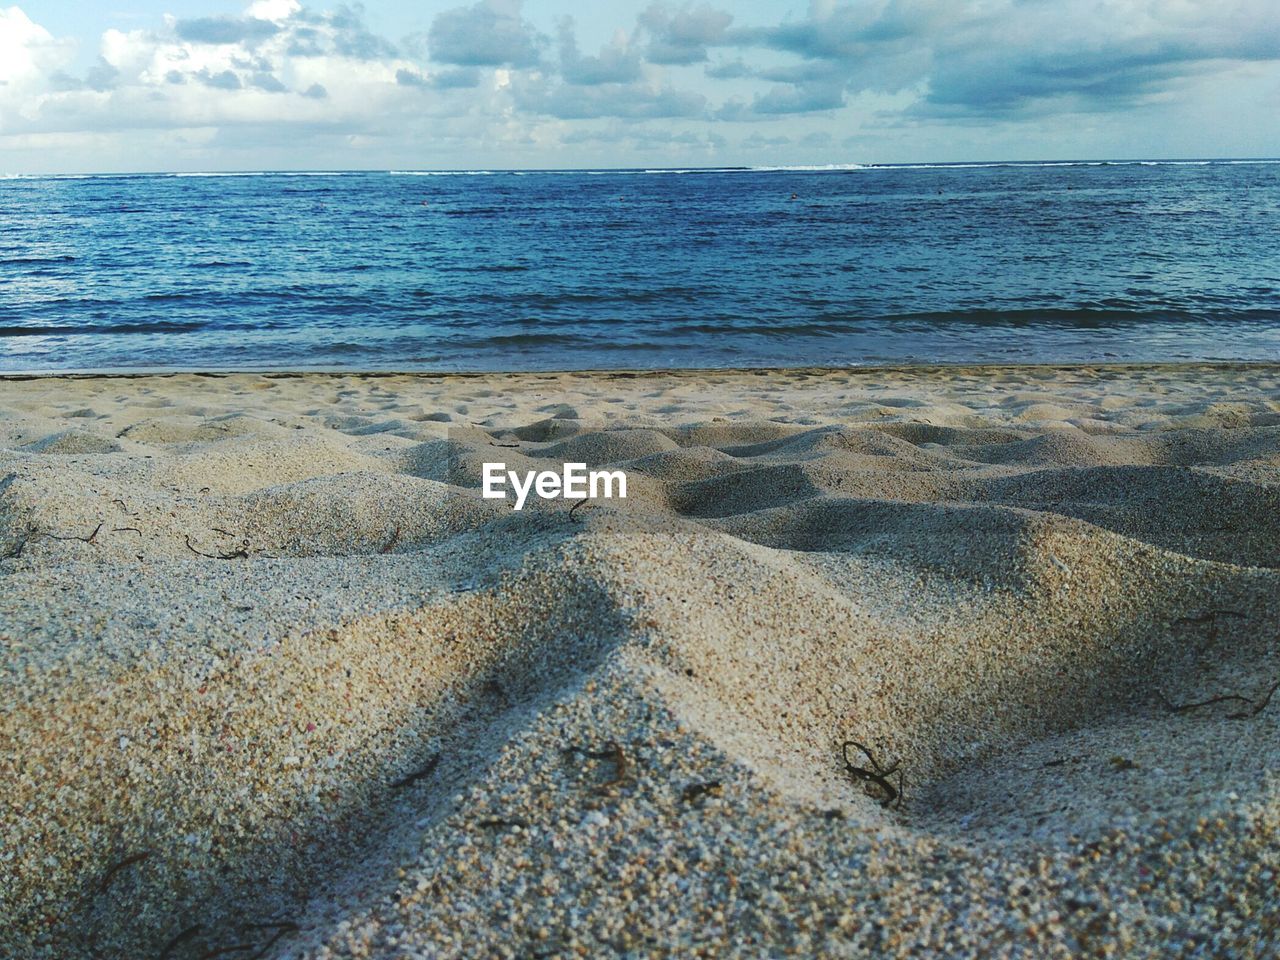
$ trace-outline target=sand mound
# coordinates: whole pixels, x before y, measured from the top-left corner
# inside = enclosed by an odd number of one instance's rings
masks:
[[[540,448],[535,452],[538,457],[567,462],[584,462],[589,466],[598,466],[627,461],[679,448],[675,442],[656,430],[638,429],[612,429],[581,435]]]
[[[1021,956],[1170,955],[1193,943],[1207,955],[1265,955],[1276,946],[1280,743],[1280,572],[1280,430],[1258,423],[1280,409],[1280,376],[1265,370],[1104,373],[998,370],[941,374],[726,374],[559,378],[560,403],[541,378],[201,377],[198,409],[187,377],[11,383],[0,388],[9,447],[0,453],[0,774],[7,786],[0,808],[0,954],[24,957],[358,957],[616,954]],[[483,463],[501,460],[522,471],[570,460],[629,471],[629,498],[580,508],[539,501],[521,513],[479,495]],[[64,408],[98,411],[68,428]],[[466,407],[447,427],[433,413]]]
[[[58,432],[30,442],[22,447],[22,452],[66,455],[87,454],[100,454],[117,452],[122,449],[122,445],[112,439],[89,431],[72,429]]]

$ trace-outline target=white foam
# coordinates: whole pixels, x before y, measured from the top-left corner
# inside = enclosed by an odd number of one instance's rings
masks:
[[[507,171],[478,170],[392,170],[387,172],[393,176],[485,176]]]

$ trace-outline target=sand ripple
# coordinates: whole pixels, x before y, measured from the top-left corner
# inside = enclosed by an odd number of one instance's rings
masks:
[[[119,957],[294,956],[773,955],[1264,955],[1278,944],[1280,698],[1267,700],[1280,671],[1280,372],[1268,366],[418,377],[159,377],[0,381],[0,772],[0,954],[19,957]],[[483,462],[527,470],[571,460],[629,471],[630,499],[580,508],[537,502],[521,514],[478,496]],[[841,742],[866,744],[904,790],[901,804],[843,768]]]

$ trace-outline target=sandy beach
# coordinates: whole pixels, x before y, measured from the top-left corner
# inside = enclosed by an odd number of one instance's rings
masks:
[[[1246,957],[1280,953],[1280,368],[1264,364],[472,375],[212,374],[0,379],[0,956],[19,958],[330,958],[678,956]],[[579,461],[628,473],[628,499],[584,504],[534,500],[522,511],[480,496],[482,464],[497,460],[521,471]]]

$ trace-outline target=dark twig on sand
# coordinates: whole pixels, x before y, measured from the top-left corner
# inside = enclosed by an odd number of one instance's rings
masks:
[[[574,514],[580,507],[589,502],[589,498],[584,497],[576,501],[570,509],[568,513],[569,518],[573,518]]]
[[[1262,698],[1253,704],[1250,709],[1234,713],[1228,715],[1228,719],[1245,719],[1255,716],[1263,711],[1267,707],[1276,691],[1280,688],[1280,680],[1277,680],[1269,687]]]
[[[198,934],[202,928],[198,923],[188,927],[176,935],[168,942],[157,956],[157,960],[168,960],[178,947]]]
[[[605,793],[632,780],[629,761],[625,751],[620,743],[615,740],[609,742],[603,750],[595,751],[577,747],[568,747],[563,752],[567,755],[579,754],[589,759],[604,760],[611,760],[615,771],[613,777],[597,786],[596,792]]]
[[[249,929],[275,930],[275,933],[249,960],[259,960],[267,955],[268,951],[281,939],[288,934],[296,932],[301,928],[295,923],[285,921],[281,922],[258,923],[249,925]]]
[[[213,949],[201,955],[199,960],[208,960],[234,953],[242,953],[254,949],[253,944],[241,943]]]
[[[428,760],[423,767],[410,773],[388,785],[392,789],[400,789],[411,785],[416,782],[429,776],[436,768],[440,761],[440,756],[436,755]]]
[[[99,884],[99,893],[105,893],[114,879],[121,871],[150,857],[151,851],[145,850],[127,857],[119,861],[108,868]]]
[[[624,784],[631,779],[627,755],[619,742],[611,741],[606,750],[599,753],[588,754],[594,757],[611,759],[615,768],[614,777],[598,786],[597,790],[603,792]]]
[[[476,826],[483,829],[500,829],[508,827],[519,827],[523,828],[527,826],[527,821],[517,818],[486,818],[476,822]]]
[[[211,554],[203,552],[194,547],[191,541],[190,535],[186,535],[185,540],[187,547],[194,553],[199,556],[211,559],[218,559],[223,560],[248,558],[248,554],[246,550],[242,548],[225,554]]]
[[[97,535],[104,525],[104,522],[99,522],[92,532],[86,536],[72,535],[62,535],[46,532],[38,535],[62,541],[72,541],[72,540],[89,543],[94,543]]]
[[[1207,610],[1194,616],[1181,617],[1173,621],[1174,625],[1208,625],[1208,636],[1210,641],[1216,641],[1218,637],[1218,619],[1222,617],[1230,617],[1238,619],[1247,619],[1247,614],[1237,610],[1217,608]]]
[[[1047,761],[1041,765],[1045,768],[1050,768],[1063,766],[1069,763],[1075,763],[1084,758],[1080,755],[1074,755],[1072,756],[1057,757]]]
[[[1244,704],[1245,708],[1226,715],[1228,719],[1247,719],[1257,715],[1266,709],[1280,685],[1280,680],[1276,680],[1258,700],[1239,694],[1225,694],[1212,697],[1199,701],[1182,704],[1174,704],[1162,692],[1157,694],[1162,703],[1170,712],[1181,713],[1222,703],[1237,703]]]
[[[705,796],[720,796],[723,792],[722,784],[718,780],[689,784],[683,790],[681,796],[682,802],[691,803]]]
[[[1201,624],[1210,623],[1219,617],[1226,616],[1237,618],[1246,618],[1247,614],[1237,610],[1219,608],[1207,610],[1194,616],[1181,617],[1175,620],[1174,624]]]
[[[903,799],[903,774],[900,761],[895,762],[887,768],[881,766],[869,748],[855,741],[844,741],[841,746],[842,758],[848,773],[858,781],[876,786],[882,795],[880,802],[882,807],[900,807]],[[848,747],[854,747],[865,755],[870,765],[870,769],[854,764],[848,757]],[[896,787],[888,779],[895,771],[898,775],[898,783]]]
[[[1181,713],[1225,702],[1238,702],[1251,705],[1253,701],[1241,695],[1233,694],[1228,694],[1211,697],[1204,700],[1180,704],[1176,704],[1171,701],[1162,693],[1158,693],[1159,698],[1164,706],[1172,713]]]

